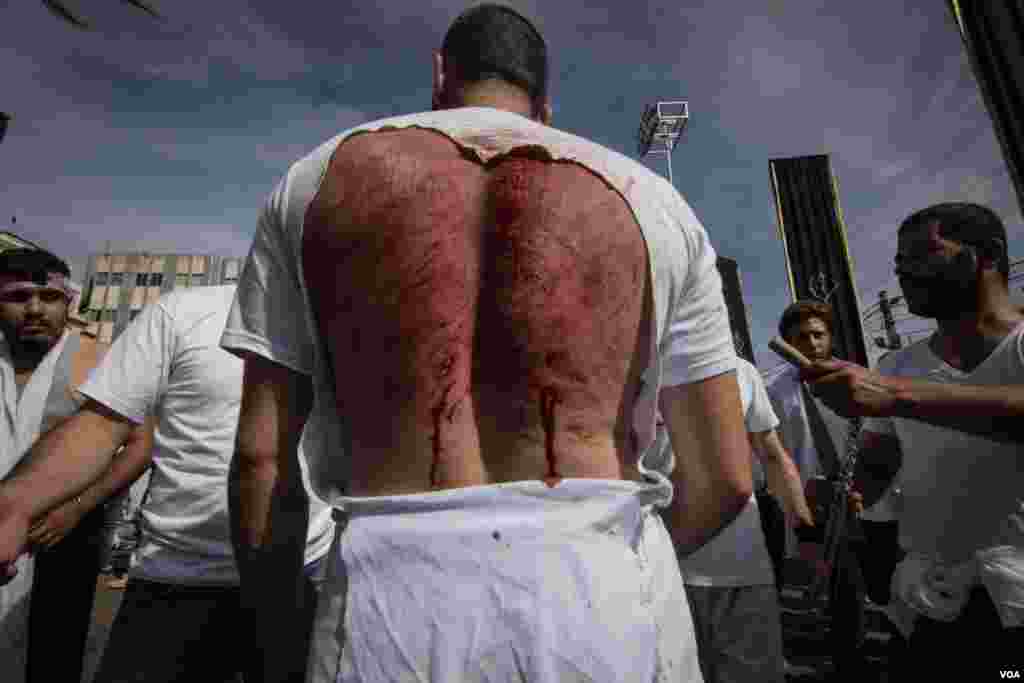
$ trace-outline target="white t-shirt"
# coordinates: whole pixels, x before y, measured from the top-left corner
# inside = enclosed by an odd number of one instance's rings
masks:
[[[736,519],[706,544],[682,560],[680,566],[684,581],[687,585],[704,586],[736,586],[774,584],[773,568],[767,550],[756,500],[753,494],[747,504]],[[772,408],[760,374],[754,365],[737,356],[736,369],[747,433],[761,433],[775,428],[780,423]],[[645,463],[669,476],[675,465],[675,456],[670,445],[667,429],[660,423],[654,447],[645,456]]]
[[[904,549],[955,564],[973,557],[978,561],[979,580],[988,588],[1006,623],[1024,624],[1024,445],[1000,442],[911,419],[897,418],[868,418],[863,427],[867,431],[898,436],[904,457],[899,477],[901,489],[900,542]],[[974,371],[966,372],[951,367],[933,352],[927,339],[888,355],[879,364],[880,374],[917,378],[925,381],[969,385],[1024,384],[1024,323],[1020,324]]]
[[[140,512],[142,537],[131,571],[133,577],[171,583],[229,585],[239,582],[231,541],[227,499],[228,468],[234,452],[242,389],[243,361],[219,347],[219,341],[235,292],[233,285],[172,291],[144,309],[115,342],[100,366],[96,368],[79,391],[139,425],[149,413],[157,417],[149,494]],[[329,507],[311,497],[310,523],[306,553],[307,563],[327,553],[334,531]]]
[[[780,421],[779,432],[784,444],[796,464],[804,483],[812,477],[829,475],[815,445],[800,386],[799,371],[792,367],[788,367],[767,382],[767,391],[774,410]],[[845,454],[848,425],[847,420],[834,412],[819,400],[814,399],[834,446],[837,456],[842,458]]]
[[[462,108],[414,114],[375,121],[339,134],[293,165],[271,196],[259,220],[256,236],[238,285],[238,293],[221,342],[225,348],[253,352],[313,378],[315,390],[314,405],[303,435],[312,484],[322,499],[341,505],[348,477],[344,418],[337,413],[328,354],[318,333],[302,267],[302,236],[306,211],[319,189],[332,155],[342,141],[357,132],[416,127],[437,131],[485,162],[523,147],[543,147],[554,160],[573,160],[602,178],[628,202],[646,241],[653,285],[653,328],[650,366],[645,370],[644,385],[633,415],[641,452],[654,439],[656,403],[660,386],[699,381],[734,369],[735,356],[714,251],[706,233],[688,205],[667,181],[633,160],[590,141],[509,112],[490,108]]]

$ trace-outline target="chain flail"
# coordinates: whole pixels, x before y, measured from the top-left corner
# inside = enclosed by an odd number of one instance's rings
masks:
[[[830,577],[835,568],[840,546],[846,533],[848,519],[851,512],[850,498],[858,461],[860,432],[863,422],[862,418],[856,417],[848,420],[844,456],[832,481],[832,494],[824,534],[824,561],[830,569],[829,575],[817,578],[810,587],[808,597],[811,601],[819,601],[829,584]]]

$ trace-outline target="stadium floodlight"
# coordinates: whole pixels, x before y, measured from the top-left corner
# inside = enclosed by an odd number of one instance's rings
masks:
[[[688,102],[678,101],[661,101],[647,106],[642,115],[638,133],[638,152],[641,158],[653,153],[666,154],[668,165],[668,175],[670,183],[674,183],[671,154],[681,138],[689,119]]]

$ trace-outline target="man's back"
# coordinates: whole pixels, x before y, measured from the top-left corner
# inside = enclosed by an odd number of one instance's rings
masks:
[[[372,495],[541,478],[553,486],[562,477],[637,478],[631,442],[632,407],[648,354],[650,314],[643,309],[649,280],[644,237],[622,196],[578,163],[550,161],[526,149],[481,164],[441,134],[416,128],[353,136],[337,147],[317,196],[306,215],[302,247],[305,281],[334,372],[338,410],[348,418],[353,449],[352,494]]]
[[[671,669],[683,680],[698,674],[689,614],[669,533],[652,507],[669,504],[674,480],[640,468],[635,458],[654,438],[656,405],[668,406],[678,442],[687,444],[679,471],[696,484],[693,511],[671,508],[683,543],[690,543],[749,498],[749,488],[719,485],[724,456],[716,449],[741,421],[732,370],[735,360],[713,249],[693,212],[665,180],[621,154],[507,111],[471,106],[379,120],[340,134],[294,165],[267,201],[221,343],[246,359],[246,395],[254,402],[239,424],[239,461],[285,463],[300,437],[315,492],[345,511],[345,525],[334,546],[346,579],[329,581],[331,597],[315,628],[315,680],[350,680],[344,672],[389,670],[359,680],[396,680],[428,669],[447,679],[476,680],[475,666],[527,667],[529,680],[563,680],[570,670],[592,680],[618,680]],[[472,615],[437,599],[457,584]],[[283,537],[294,537],[294,526],[273,525]],[[648,578],[620,582],[638,568]],[[721,449],[734,454],[745,439]]]

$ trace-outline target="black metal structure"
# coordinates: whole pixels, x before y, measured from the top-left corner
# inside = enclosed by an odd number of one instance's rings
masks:
[[[737,354],[756,366],[750,332],[750,327],[747,311],[742,292],[742,283],[737,262],[733,259],[725,257],[718,257],[716,264],[722,280],[724,297],[728,311],[731,330]]]
[[[1004,155],[1020,206],[1024,211],[1024,0],[948,0],[948,5],[958,26]]]
[[[770,160],[769,167],[781,239],[784,244],[792,299],[820,299],[831,304],[835,312],[834,351],[835,356],[867,366],[868,360],[854,276],[854,270],[848,247],[835,183],[827,154]]]

